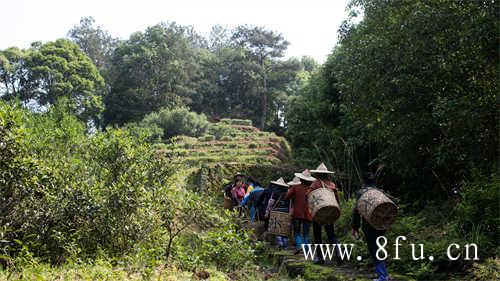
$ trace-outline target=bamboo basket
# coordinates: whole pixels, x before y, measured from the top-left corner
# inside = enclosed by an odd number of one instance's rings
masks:
[[[272,234],[286,236],[290,236],[291,228],[291,219],[288,213],[289,212],[284,212],[272,210],[270,214],[269,222],[268,227],[268,232]]]
[[[319,224],[323,225],[328,224],[333,224],[340,216],[340,208],[333,191],[327,188],[318,188],[309,193],[307,202],[313,216],[313,220]]]
[[[357,208],[361,216],[373,227],[378,230],[386,230],[393,224],[396,219],[397,215],[397,207],[395,203],[390,199],[381,191],[377,189],[369,189],[364,192],[358,200],[357,204]]]
[[[224,198],[224,202],[223,205],[224,209],[232,209],[233,207],[233,202],[231,198],[225,196]]]

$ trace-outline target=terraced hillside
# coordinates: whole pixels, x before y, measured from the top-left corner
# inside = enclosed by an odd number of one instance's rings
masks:
[[[252,125],[251,120],[229,119],[222,119],[221,121],[210,125],[207,134],[198,138],[182,136],[172,138],[169,143],[156,145],[158,156],[169,158],[172,162],[180,165],[184,168],[192,168],[195,172],[193,176],[193,183],[205,190],[217,190],[236,172],[243,172],[256,177],[264,183],[280,175],[289,175],[293,169],[290,165],[291,159],[291,150],[286,140],[273,133],[261,131]]]
[[[256,128],[250,125],[239,125],[233,123],[239,123],[230,119],[226,119],[209,127],[208,134],[198,138],[188,137],[182,136],[171,139],[171,143],[158,145],[158,153],[170,158],[174,162],[194,166],[199,164],[218,163],[272,164],[279,164],[289,161],[290,157],[290,150],[288,144],[284,138],[277,136],[273,133],[260,131]]]

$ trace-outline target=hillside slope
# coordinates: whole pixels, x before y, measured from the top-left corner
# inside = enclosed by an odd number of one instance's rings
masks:
[[[207,135],[197,138],[181,136],[173,138],[170,143],[158,146],[158,153],[172,159],[173,162],[194,166],[201,164],[218,163],[270,164],[276,164],[285,163],[290,160],[290,149],[286,140],[270,132],[263,132],[250,125],[239,125],[236,121],[229,119],[211,125]]]
[[[228,119],[223,119],[219,122],[211,124],[207,134],[198,138],[182,136],[171,138],[170,143],[162,144],[156,146],[158,156],[168,158],[174,163],[184,168],[191,168],[195,171],[191,178],[191,185],[200,190],[214,192],[221,190],[223,185],[230,180],[234,173],[239,172],[253,176],[265,184],[269,181],[280,176],[290,176],[294,169],[291,165],[291,151],[288,142],[282,137],[278,136],[274,133],[261,131],[252,125],[250,120]]]

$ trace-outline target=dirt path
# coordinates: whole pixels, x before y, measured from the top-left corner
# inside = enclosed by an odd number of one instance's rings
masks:
[[[346,262],[342,265],[338,265],[333,262],[328,262],[323,265],[317,265],[309,260],[307,262],[302,254],[294,255],[293,251],[284,250],[278,251],[269,251],[270,259],[279,272],[286,272],[290,278],[301,277],[305,280],[332,281],[371,281],[377,277],[374,271],[367,268],[358,267],[355,263]],[[415,280],[395,273],[391,273],[392,280],[397,281],[410,281]]]

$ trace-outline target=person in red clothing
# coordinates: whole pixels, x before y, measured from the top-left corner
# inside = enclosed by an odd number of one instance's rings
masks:
[[[293,181],[289,183],[290,187],[285,197],[293,202],[292,221],[296,250],[296,254],[298,254],[302,248],[302,245],[309,244],[309,235],[310,225],[312,218],[310,211],[307,204],[306,195],[310,186],[315,179],[310,176],[309,172],[306,170],[301,173],[296,173]]]
[[[315,170],[310,170],[317,179],[310,187],[309,192],[319,188],[327,188],[331,189],[334,193],[338,203],[339,199],[338,192],[336,186],[330,178],[330,176],[335,173],[328,170],[325,164],[321,163]],[[335,234],[334,227],[333,223],[327,225],[323,225],[328,238],[330,244],[340,244]],[[322,225],[321,225],[313,221],[313,232],[315,244],[322,244]],[[336,258],[339,265],[343,262],[340,257],[339,248],[335,247]],[[324,263],[323,257],[319,254],[319,258],[315,260],[315,263],[321,264]]]
[[[339,202],[339,198],[337,189],[335,183],[331,180],[330,175],[334,174],[334,172],[328,170],[325,164],[321,163],[316,170],[311,170],[310,172],[314,175],[317,180],[311,184],[311,188],[310,186],[309,192],[315,190],[315,189],[323,187],[331,189],[334,193],[337,200],[337,202]]]
[[[242,179],[238,179],[231,190],[231,194],[233,199],[237,202],[237,204],[238,206],[243,199],[246,193],[246,187]]]

